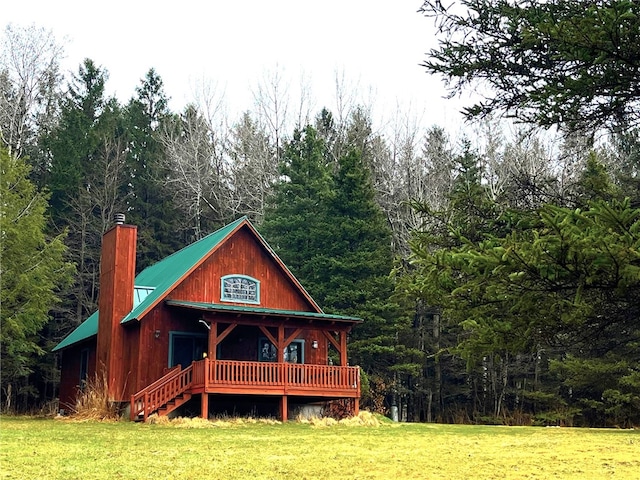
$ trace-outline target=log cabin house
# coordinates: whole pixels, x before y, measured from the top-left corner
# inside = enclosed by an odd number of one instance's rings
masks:
[[[361,319],[324,313],[247,219],[243,217],[147,268],[135,277],[137,227],[125,224],[122,214],[114,226],[103,235],[98,310],[54,348],[61,356],[60,410],[72,412],[77,396],[89,378],[104,379],[110,399],[129,409],[130,419],[146,419],[151,414],[166,415],[181,406],[196,408],[203,419],[213,411],[240,412],[244,406],[255,413],[275,414],[285,421],[296,408],[347,398],[357,414],[360,394],[359,368],[347,364],[347,333]]]

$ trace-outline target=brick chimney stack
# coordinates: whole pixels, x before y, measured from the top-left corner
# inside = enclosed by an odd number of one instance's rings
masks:
[[[97,372],[101,381],[104,374],[108,387],[110,401],[128,401],[124,396],[124,390],[128,373],[124,371],[124,328],[120,322],[133,308],[137,231],[137,227],[124,224],[125,218],[124,214],[115,214],[115,225],[103,235],[100,268],[100,288],[98,306],[99,313],[97,343]]]

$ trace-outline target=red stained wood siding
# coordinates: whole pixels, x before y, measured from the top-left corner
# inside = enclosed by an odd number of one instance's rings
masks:
[[[202,316],[197,312],[178,310],[159,305],[140,322],[139,335],[139,349],[141,353],[137,361],[137,366],[130,374],[126,392],[130,395],[141,390],[164,374],[168,366],[170,333],[177,332],[200,334],[208,334],[208,330],[197,320]],[[256,325],[238,325],[219,345],[220,358],[231,360],[254,361],[258,359],[258,341],[265,336]],[[304,364],[328,365],[327,340],[320,330],[310,328],[302,331],[296,338],[304,340]],[[242,321],[236,317],[219,315],[216,320],[219,335],[233,322]],[[294,332],[295,327],[287,327],[284,332],[287,337]],[[313,348],[313,340],[318,341],[318,349]],[[269,328],[275,334],[275,328]]]
[[[80,366],[83,350],[88,350],[88,360],[87,379],[91,380],[95,379],[96,367],[96,352],[95,341],[87,341],[73,346],[63,351],[61,361],[61,375],[59,389],[59,408],[65,410],[66,413],[72,412],[76,404],[76,400],[80,385]]]
[[[132,357],[132,364],[137,366],[131,373],[130,385],[126,385],[128,396],[141,390],[162,376],[168,367],[170,332],[179,332],[199,334],[204,334],[208,333],[205,327],[198,322],[198,316],[192,312],[182,312],[168,308],[163,304],[159,304],[140,322],[136,322],[138,327],[137,349],[138,353]]]
[[[212,303],[230,303],[221,301],[221,278],[226,275],[239,274],[254,278],[260,282],[260,304],[255,306],[285,310],[318,311],[297,288],[280,266],[255,238],[246,226],[240,229],[228,239],[209,258],[175,289],[169,294],[168,298],[188,301]]]

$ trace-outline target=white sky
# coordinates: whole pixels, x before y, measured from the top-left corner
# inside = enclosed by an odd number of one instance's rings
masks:
[[[7,2],[0,10],[0,24],[31,25],[50,29],[60,41],[66,38],[65,50],[67,57],[64,68],[75,72],[83,59],[88,57],[109,71],[108,91],[126,103],[149,68],[154,67],[163,80],[172,110],[177,111],[194,98],[195,86],[203,81],[212,83],[219,94],[223,94],[230,114],[253,108],[253,91],[269,72],[279,71],[295,91],[304,75],[309,80],[314,101],[313,115],[324,105],[335,112],[335,74],[343,74],[348,86],[359,92],[364,102],[373,105],[374,116],[389,119],[397,109],[418,119],[426,126],[437,124],[452,130],[459,126],[461,100],[443,100],[446,91],[440,79],[429,76],[420,64],[430,46],[435,46],[433,21],[417,13],[422,0],[222,0],[169,2],[140,0],[98,2],[70,0],[24,0]],[[289,102],[299,102],[299,94]]]

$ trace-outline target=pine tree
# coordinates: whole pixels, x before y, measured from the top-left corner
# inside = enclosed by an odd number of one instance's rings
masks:
[[[128,148],[122,109],[115,99],[105,97],[105,83],[108,77],[108,73],[88,59],[83,62],[69,87],[69,92],[63,100],[59,124],[45,140],[52,160],[48,185],[51,192],[51,230],[55,232],[68,228],[67,244],[70,254],[78,269],[75,283],[65,302],[69,310],[67,317],[72,326],[77,325],[97,308],[99,255],[102,234],[111,223],[114,213],[125,210],[125,202],[122,193],[122,185],[125,180],[125,165]]]
[[[275,193],[271,207],[266,211],[264,224],[261,229],[267,240],[277,251],[285,263],[302,283],[314,299],[322,305],[326,295],[326,288],[324,284],[323,269],[328,263],[328,257],[326,253],[328,225],[328,206],[333,193],[333,182],[329,163],[326,158],[326,146],[323,140],[319,138],[315,128],[308,126],[302,130],[296,130],[291,140],[285,144],[280,167],[281,180],[275,187]]]
[[[371,184],[369,172],[364,167],[360,153],[353,149],[338,160],[338,169],[335,175],[335,194],[331,199],[328,211],[329,216],[327,242],[324,251],[331,260],[324,270],[324,305],[331,310],[366,318],[366,322],[354,332],[354,338],[366,340],[391,334],[388,327],[394,327],[389,317],[388,306],[393,287],[389,275],[393,267],[393,257],[391,251],[391,232],[380,208],[375,201],[375,193]]]
[[[377,408],[381,408],[386,396],[395,393],[396,372],[407,364],[406,358],[400,356],[396,339],[398,315],[397,306],[390,300],[394,289],[390,276],[393,265],[390,229],[380,208],[375,201],[375,194],[368,171],[363,163],[361,153],[355,147],[339,158],[336,164],[329,160],[325,140],[318,137],[316,129],[309,126],[302,131],[296,131],[292,140],[285,145],[281,170],[281,180],[276,189],[273,206],[267,213],[262,231],[267,239],[309,292],[327,312],[363,317],[363,324],[354,329],[350,346],[350,361],[359,364],[372,379],[374,390],[368,399]]]
[[[126,166],[126,177],[128,181],[122,185],[123,193],[127,201],[127,222],[138,226],[138,242],[136,268],[141,270],[179,249],[182,245],[176,232],[178,228],[178,214],[172,200],[172,196],[164,181],[168,175],[163,157],[164,153],[162,145],[158,139],[158,132],[163,126],[170,114],[168,107],[168,99],[164,93],[162,80],[152,68],[136,89],[137,96],[131,99],[125,111],[129,150]]]

